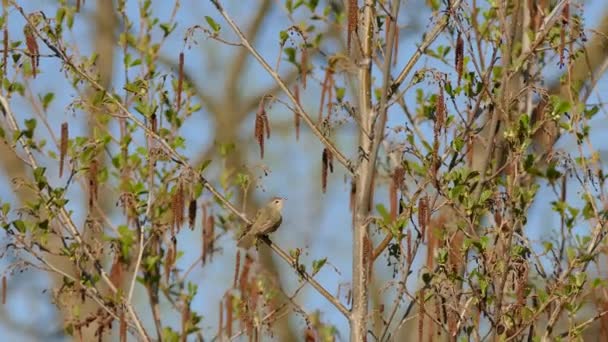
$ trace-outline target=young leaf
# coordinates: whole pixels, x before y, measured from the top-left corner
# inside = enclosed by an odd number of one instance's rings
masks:
[[[205,16],[205,19],[212,30],[215,34],[219,33],[221,27],[213,18],[209,16]]]

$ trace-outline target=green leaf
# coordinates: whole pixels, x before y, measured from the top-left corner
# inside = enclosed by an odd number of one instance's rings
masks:
[[[37,123],[36,119],[26,119],[24,122],[26,129],[23,133],[26,137],[31,139],[33,137],[34,131],[37,125]]]
[[[12,222],[14,227],[21,233],[25,233],[26,231],[26,226],[24,221],[20,220],[16,220]]]
[[[285,6],[290,15],[291,14],[292,14],[294,9],[293,5],[293,1],[291,0],[286,0],[285,2]]]
[[[171,27],[170,23],[162,23],[159,25],[163,32],[164,36],[162,37],[166,37],[176,28],[177,24],[178,23],[174,23]]]
[[[33,173],[34,179],[36,182],[39,190],[41,190],[46,186],[47,182],[46,177],[44,176],[46,169],[45,167],[39,167],[35,169]]]
[[[292,47],[288,47],[284,49],[285,54],[287,55],[287,59],[290,63],[295,64],[296,62],[296,50]]]
[[[122,256],[126,258],[129,256],[129,252],[131,248],[135,241],[135,232],[128,227],[124,225],[120,225],[118,228],[119,238],[121,249]]]
[[[383,220],[387,225],[391,220],[390,214],[384,206],[383,204],[378,204],[376,207],[376,209],[381,216],[382,216]]]
[[[318,273],[322,267],[326,264],[327,258],[322,258],[324,259],[314,260],[313,263],[313,270],[312,274],[314,275]]]
[[[46,94],[45,95],[42,99],[42,105],[44,110],[46,111],[51,103],[55,96],[54,93],[50,92]]]
[[[309,0],[307,4],[307,7],[311,10],[309,11],[314,12],[316,8],[318,5],[319,1],[317,0]]]
[[[284,30],[281,30],[280,33],[280,45],[284,45],[286,41],[289,37],[288,33]]]
[[[214,33],[218,33],[220,31],[221,27],[214,19],[209,16],[205,16],[205,18],[208,24]]]
[[[133,82],[127,83],[124,87],[125,90],[132,93],[143,96],[147,94],[148,88],[147,82],[143,80],[138,79]]]
[[[593,106],[589,109],[585,109],[584,111],[584,115],[586,119],[590,119],[598,113],[600,108],[599,106]]]
[[[7,202],[2,204],[1,210],[4,216],[8,215],[8,214],[10,210],[10,203]]]
[[[62,6],[63,7],[59,7],[56,13],[56,18],[55,18],[57,26],[58,25],[60,25],[62,23],[65,16],[66,12],[65,8]]]
[[[464,146],[465,144],[465,141],[459,136],[454,139],[453,138],[452,145],[451,143],[453,149],[459,153]]]
[[[212,160],[210,159],[204,161],[199,169],[200,172],[202,172],[211,164]]]
[[[551,163],[546,172],[546,177],[550,182],[554,182],[558,180],[562,175],[562,173],[558,171],[555,167],[555,163]]]
[[[67,23],[68,28],[72,29],[74,21],[74,11],[71,10],[67,12],[66,21],[66,25]]]
[[[163,341],[172,342],[176,342],[180,341],[180,335],[169,327],[164,327],[162,339]]]
[[[49,220],[47,219],[45,220],[44,220],[38,223],[38,228],[42,229],[43,230],[48,230],[49,224]]]
[[[336,87],[336,98],[338,102],[342,102],[345,95],[345,93],[346,89],[343,87]]]

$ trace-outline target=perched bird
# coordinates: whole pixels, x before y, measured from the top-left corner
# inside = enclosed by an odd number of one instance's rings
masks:
[[[253,223],[246,232],[238,241],[237,246],[245,249],[250,248],[258,237],[263,236],[276,231],[282,222],[282,215],[281,215],[284,199],[280,197],[274,197],[262,208],[257,213]]]

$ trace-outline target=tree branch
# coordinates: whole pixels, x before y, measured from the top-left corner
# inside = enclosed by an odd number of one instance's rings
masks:
[[[107,97],[118,109],[125,117],[129,119],[142,129],[146,135],[157,141],[162,149],[177,163],[185,167],[191,167],[184,158],[175,151],[166,141],[129,111],[115,96]],[[308,273],[297,269],[292,258],[275,244],[269,242],[269,246],[282,258],[298,271],[306,281],[337,308],[343,314],[348,315],[348,310]],[[50,44],[48,40],[44,39],[36,29],[36,34],[52,49],[58,52],[58,57],[62,59],[66,66],[85,80],[98,91],[107,92],[107,90],[88,74],[73,64],[70,58],[68,58],[64,51]],[[199,179],[205,188],[211,192],[218,200],[244,222],[251,225],[251,222],[246,215],[237,209],[200,173]],[[104,270],[100,269],[102,277],[107,280],[112,291],[116,293],[116,289],[107,276]],[[127,306],[131,312],[132,308],[129,302]],[[75,237],[79,243],[79,234]],[[25,17],[26,17],[19,6],[18,8]],[[74,234],[78,234],[77,230]],[[134,311],[132,315],[136,315]],[[136,324],[140,324],[137,320]]]
[[[448,9],[444,15],[430,32],[426,35],[426,39],[422,43],[416,50],[414,54],[412,55],[391,86],[391,93],[389,94],[389,98],[396,93],[398,88],[402,84],[409,73],[428,47],[432,44],[447,25],[451,15],[461,4],[463,0],[457,0],[452,3],[451,8]]]
[[[70,233],[79,245],[81,245],[84,252],[90,260],[97,260],[86,246],[83,241],[82,237],[66,209],[62,206],[59,210],[59,219],[62,224]],[[21,132],[14,115],[10,109],[8,102],[4,96],[0,95],[0,104],[4,115],[8,122],[10,129],[14,132]],[[135,310],[130,302],[125,301],[125,305],[129,313],[132,318],[138,332],[144,341],[151,341],[143,327]],[[24,138],[21,135],[18,140],[20,144],[26,153],[30,166],[36,170],[39,166],[33,154]],[[118,291],[101,265],[96,261],[96,267],[95,267],[106,284],[113,293],[118,293]],[[40,196],[48,202],[48,198],[41,192]],[[29,20],[18,6],[18,8],[29,22]]]
[[[316,126],[313,121],[298,102],[289,88],[281,78],[250,43],[233,20],[224,9],[218,0],[210,0],[231,27],[242,43],[262,66],[275,80],[286,95],[294,105],[302,118],[323,144],[331,151],[333,155],[346,169],[351,175],[354,174],[354,169],[349,160],[336,148],[332,142],[328,140],[325,136]]]
[[[368,217],[373,189],[372,187],[375,170],[377,151],[373,146],[381,140],[381,136],[374,136],[370,138],[366,132],[375,133],[374,127],[377,113],[372,107],[371,93],[372,85],[373,22],[375,17],[375,0],[364,0],[363,21],[359,28],[361,44],[355,44],[355,49],[360,47],[361,54],[359,63],[358,78],[358,93],[360,128],[359,133],[359,148],[366,156],[360,160],[355,173],[356,191],[354,214],[354,221],[352,267],[352,281],[353,303],[350,321],[350,341],[366,341],[367,329],[369,268],[373,252],[371,242],[368,233]]]

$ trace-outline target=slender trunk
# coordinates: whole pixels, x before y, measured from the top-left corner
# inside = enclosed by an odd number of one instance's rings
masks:
[[[372,189],[377,151],[374,147],[374,142],[367,132],[374,132],[375,113],[372,109],[371,96],[371,87],[372,81],[371,66],[374,8],[375,0],[366,0],[363,11],[363,20],[359,28],[361,43],[360,49],[361,53],[358,63],[360,67],[358,76],[359,80],[359,115],[360,119],[359,146],[362,155],[356,170],[356,198],[353,245],[352,277],[353,303],[350,322],[350,341],[366,341],[368,306],[368,277],[369,261],[371,257],[371,242],[368,235],[368,218],[373,189]],[[359,49],[358,44],[354,44],[353,49]]]

